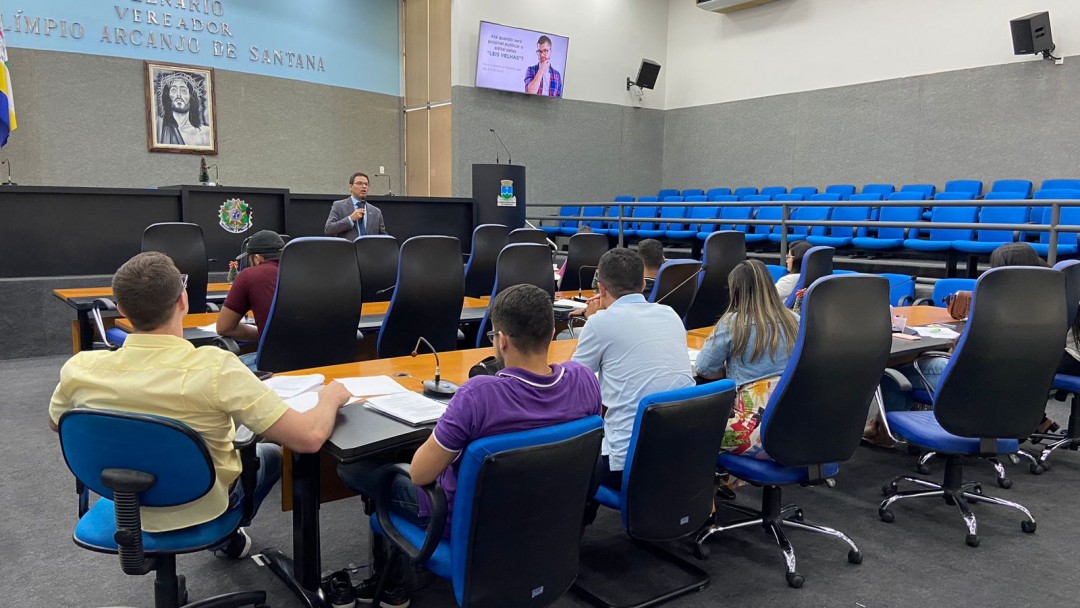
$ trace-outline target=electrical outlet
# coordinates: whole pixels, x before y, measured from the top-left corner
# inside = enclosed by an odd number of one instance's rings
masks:
[[[385,167],[383,166],[379,166],[379,174],[380,176],[385,174]]]

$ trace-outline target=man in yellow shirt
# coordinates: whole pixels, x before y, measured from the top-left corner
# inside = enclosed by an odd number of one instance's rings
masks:
[[[177,507],[144,507],[141,512],[144,531],[155,532],[174,530],[210,521],[244,500],[242,484],[236,483],[242,465],[232,445],[236,422],[244,425],[253,432],[300,453],[317,453],[334,428],[337,410],[350,398],[344,386],[334,381],[320,391],[318,405],[304,414],[293,410],[250,372],[234,354],[212,347],[195,348],[183,338],[182,318],[188,311],[186,280],[167,255],[150,251],[131,258],[113,275],[112,290],[120,313],[129,319],[136,330],[118,351],[87,351],[76,354],[64,365],[49,407],[50,425],[55,431],[61,414],[75,407],[118,410],[162,416],[184,423],[202,436],[217,471],[215,485],[203,498]],[[255,494],[256,510],[281,475],[281,450],[276,444],[260,443],[257,448],[261,462]],[[246,557],[252,541],[242,528],[214,553],[231,558]]]

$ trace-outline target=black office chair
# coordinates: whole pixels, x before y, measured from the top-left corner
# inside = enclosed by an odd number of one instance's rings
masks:
[[[519,244],[523,243],[540,244],[549,247],[549,242],[547,237],[542,230],[530,228],[519,228],[509,232],[508,244]]]
[[[709,556],[705,542],[713,533],[757,524],[770,533],[785,554],[787,584],[800,588],[805,580],[796,570],[795,553],[782,528],[786,527],[824,534],[843,540],[849,547],[848,562],[860,564],[863,556],[852,540],[837,530],[804,522],[802,510],[796,505],[782,504],[781,486],[793,484],[808,485],[826,483],[839,472],[838,463],[850,459],[859,444],[868,409],[890,353],[892,337],[888,314],[889,283],[886,279],[870,275],[852,274],[823,277],[810,286],[805,298],[806,302],[794,351],[770,399],[760,423],[763,448],[768,457],[720,452],[716,467],[763,489],[761,511],[728,502],[723,505],[748,516],[744,519],[712,525],[698,537],[699,557]]]
[[[460,241],[456,238],[444,236],[418,236],[406,240],[401,247],[395,290],[378,336],[377,351],[380,358],[403,356],[412,353],[420,336],[426,338],[437,351],[456,350],[458,333],[464,296],[464,271],[461,261]]]
[[[601,504],[620,511],[623,527],[636,544],[657,557],[676,566],[694,578],[690,582],[661,591],[647,600],[634,600],[628,605],[640,608],[659,604],[689,592],[702,589],[709,583],[710,575],[698,567],[653,544],[684,538],[697,532],[709,517],[713,507],[715,460],[723,439],[725,427],[734,402],[735,386],[731,380],[721,380],[702,385],[649,395],[641,400],[636,416],[622,476],[622,490],[600,485],[594,499]],[[609,599],[604,599],[596,592],[592,580],[605,577],[604,573],[590,572],[586,559],[573,590],[595,606],[615,607]]]
[[[205,244],[201,227],[193,223],[167,222],[153,224],[146,228],[143,234],[141,252],[156,251],[169,256],[180,273],[188,276],[187,289],[190,313],[200,313],[208,310],[217,311],[216,305],[208,307],[206,299],[208,279],[208,262]]]
[[[958,508],[966,524],[966,543],[973,547],[979,544],[975,517],[967,502],[982,502],[1015,508],[1028,517],[1020,523],[1023,532],[1034,532],[1037,524],[1027,509],[1016,503],[983,495],[980,483],[963,481],[963,458],[1016,453],[1019,449],[1018,438],[1026,437],[1042,418],[1047,396],[1062,353],[1066,321],[1065,276],[1054,269],[1026,267],[1001,267],[984,272],[976,284],[968,320],[933,397],[933,411],[880,411],[890,435],[897,440],[947,457],[943,483],[939,484],[917,477],[897,476],[881,489],[886,497],[879,506],[879,517],[887,523],[896,519],[890,505],[902,499],[938,496]],[[901,480],[917,485],[917,491],[897,491]]]
[[[532,284],[548,292],[554,300],[555,288],[554,275],[550,263],[550,249],[545,245],[523,243],[507,245],[499,255],[494,286],[490,294],[492,303],[499,293],[509,287],[520,284]],[[479,348],[491,345],[485,333],[490,329],[490,304],[483,317],[477,336],[476,347]]]
[[[96,552],[117,554],[125,575],[144,575],[155,571],[155,608],[223,608],[265,605],[265,591],[237,592],[189,603],[184,577],[176,575],[176,556],[217,547],[234,533],[242,521],[251,517],[259,458],[255,455],[255,436],[239,446],[243,467],[239,481],[244,487],[246,500],[207,522],[182,529],[155,533],[142,531],[141,512],[142,507],[169,507],[190,503],[203,497],[213,488],[216,472],[202,437],[186,425],[160,416],[78,407],[60,416],[59,435],[65,462],[79,483],[79,519],[72,539],[78,546]],[[102,497],[89,507],[88,490]]]
[[[728,276],[735,266],[746,259],[745,237],[741,231],[720,231],[712,234],[705,240],[702,259],[703,271],[699,278],[696,294],[685,318],[686,327],[692,329],[712,326],[727,309],[729,304]]]
[[[350,242],[328,237],[305,237],[291,240],[284,248],[280,259],[277,287],[265,327],[260,329],[260,339],[256,361],[257,368],[262,371],[278,372],[351,362],[355,359],[357,332],[361,310],[360,281],[354,249]]]
[[[797,298],[797,292],[812,284],[819,279],[833,274],[833,258],[836,248],[825,246],[816,246],[810,248],[804,255],[802,262],[800,275],[794,288],[785,301],[785,306],[792,309]]]
[[[565,268],[559,289],[565,291],[591,289],[593,280],[600,258],[608,249],[607,237],[596,233],[579,233],[570,237],[569,241]]]
[[[396,278],[399,253],[398,241],[395,237],[387,235],[368,235],[354,239],[355,255],[361,281],[361,299],[363,303],[389,301],[392,297]]]
[[[495,279],[497,261],[499,254],[508,242],[509,229],[505,226],[500,224],[484,224],[474,228],[470,255],[465,268],[465,297],[482,297],[490,295]]]
[[[677,313],[680,318],[684,318],[690,309],[696,293],[698,283],[695,274],[701,269],[701,263],[695,260],[669,260],[662,265],[659,270],[651,292],[647,297],[648,302],[660,303],[670,307]]]

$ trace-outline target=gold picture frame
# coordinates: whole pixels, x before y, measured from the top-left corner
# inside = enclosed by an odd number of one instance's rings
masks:
[[[217,141],[214,69],[158,62],[145,61],[145,79],[148,148],[150,152],[205,154],[217,154]]]

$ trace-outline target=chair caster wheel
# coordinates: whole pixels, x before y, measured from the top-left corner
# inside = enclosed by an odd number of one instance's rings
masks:
[[[1008,489],[1012,487],[1012,483],[1011,479],[1007,478],[1000,478],[996,480],[998,486],[1004,489]]]
[[[917,472],[922,475],[926,475],[930,474],[930,468],[923,464],[919,464],[915,467]]]
[[[786,575],[786,579],[789,586],[793,588],[800,588],[804,585],[805,580],[803,576],[797,573],[789,573]]]
[[[1043,471],[1049,471],[1051,467],[1050,463],[1048,461],[1042,460],[1039,463]]]
[[[898,491],[897,486],[892,484],[884,485],[881,489],[882,496],[888,497],[894,494]]]
[[[1026,533],[1035,533],[1037,526],[1037,522],[1028,520],[1023,520],[1021,523],[1021,530]]]
[[[1035,463],[1031,463],[1029,467],[1030,472],[1035,475],[1041,475],[1043,472],[1043,467]]]
[[[884,522],[891,523],[896,519],[893,513],[887,509],[879,509],[879,518]]]
[[[825,485],[830,488],[835,488],[836,486],[836,481],[835,479],[830,477],[825,480]]]
[[[803,522],[805,519],[804,512],[800,509],[796,509],[790,519],[797,522]]]
[[[977,495],[981,495],[983,494],[983,490],[981,484],[975,484],[972,488],[971,492]],[[1002,480],[999,480],[999,486],[1001,481]]]
[[[693,549],[695,557],[700,560],[707,560],[710,555],[710,549],[702,544],[695,544]]]
[[[863,555],[861,551],[853,550],[849,550],[848,555],[848,562],[852,564],[861,564],[863,560]]]
[[[1019,464],[1020,460],[1019,456],[1015,454],[1009,454],[1007,457],[1011,464],[1015,465]]]
[[[979,537],[975,534],[967,534],[965,540],[966,544],[971,547],[978,547],[980,543]]]

